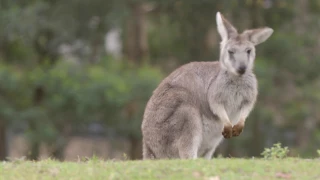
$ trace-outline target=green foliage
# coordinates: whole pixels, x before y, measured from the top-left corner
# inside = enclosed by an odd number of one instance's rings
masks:
[[[220,38],[216,31],[215,13],[220,10],[240,31],[247,28],[256,28],[256,26],[268,26],[276,30],[269,40],[257,47],[257,57],[255,63],[255,70],[259,84],[259,96],[254,110],[247,121],[246,128],[240,139],[226,142],[228,151],[223,151],[224,156],[231,154],[232,149],[236,149],[239,156],[259,155],[267,141],[292,142],[290,132],[296,138],[292,144],[300,153],[307,151],[312,155],[319,146],[319,131],[320,117],[318,108],[320,103],[319,43],[317,39],[320,29],[318,21],[320,2],[315,0],[307,1],[257,1],[202,1],[187,0],[183,1],[165,0],[130,1],[126,0],[91,0],[50,1],[38,0],[34,1],[4,0],[0,4],[0,119],[12,127],[27,127],[27,134],[30,140],[40,142],[53,142],[60,138],[66,127],[78,128],[83,127],[92,122],[99,122],[125,136],[140,138],[140,128],[144,107],[152,92],[164,76],[179,65],[192,61],[212,61],[218,58]],[[139,66],[129,63],[128,59],[116,60],[105,57],[103,40],[107,31],[115,27],[122,31],[124,58],[130,45],[128,39],[147,39],[147,61],[163,69],[159,69],[146,64]],[[126,34],[130,29],[126,23],[132,14],[144,14],[136,24],[146,27],[146,37],[140,37],[139,33]],[[61,59],[59,48],[62,45],[75,45],[75,51],[70,54],[77,56],[76,64]],[[43,88],[45,94],[40,104],[35,104],[34,99],[35,89]],[[147,12],[133,13],[135,3],[142,3]],[[94,57],[101,62],[94,64],[88,64]],[[37,124],[32,129],[29,125],[33,123]],[[298,142],[305,140],[310,141],[306,143]],[[308,148],[302,145],[308,143]],[[264,133],[260,131],[262,125]]]
[[[272,146],[274,147],[269,148],[265,148],[263,152],[261,154],[264,158],[269,159],[273,159],[277,158],[282,159],[286,157],[287,157],[288,153],[289,152],[288,147],[283,147],[282,148],[281,143],[277,143]]]
[[[0,100],[0,116],[12,125],[22,123],[35,122],[36,126],[35,129],[30,129],[26,132],[30,140],[35,141],[51,142],[56,140],[61,134],[67,126],[71,126],[76,129],[76,128],[91,122],[100,122],[105,125],[113,128],[124,136],[129,135],[140,136],[140,132],[138,127],[141,122],[144,107],[152,92],[163,77],[160,71],[147,65],[141,67],[129,66],[125,63],[116,61],[112,59],[105,59],[101,63],[87,66],[80,66],[76,64],[68,62],[60,62],[51,68],[47,68],[39,66],[31,71],[25,71],[3,64],[0,68],[0,82],[2,85],[0,88],[1,93]],[[40,105],[35,105],[33,100],[34,90],[38,87],[43,87],[45,95]],[[127,110],[132,104],[134,105],[132,110]]]
[[[85,67],[79,67],[72,64],[68,64],[59,65],[51,70],[45,75],[39,77],[46,77],[42,84],[47,90],[45,102],[47,112],[54,123],[64,124],[66,118],[68,118],[68,123],[77,124],[93,122],[101,122],[108,126],[114,127],[116,130],[129,134],[140,134],[138,126],[140,124],[144,107],[153,90],[159,82],[162,77],[160,71],[149,66],[137,67],[129,67],[121,62],[117,62],[112,59],[106,59],[107,62],[103,61],[102,63]],[[134,102],[134,109],[128,113],[127,108]]]
[[[320,150],[317,150],[317,153],[319,157],[320,155]]]

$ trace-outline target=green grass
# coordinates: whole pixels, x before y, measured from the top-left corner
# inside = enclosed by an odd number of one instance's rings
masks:
[[[29,180],[63,179],[84,180],[92,179],[93,180],[100,180],[117,179],[121,180],[132,179],[181,179],[185,180],[192,179],[222,180],[243,179],[303,179],[320,179],[320,159],[315,159],[311,160],[294,158],[278,159],[269,160],[261,159],[235,159],[217,158],[209,161],[204,159],[192,160],[170,160],[148,161],[102,161],[95,159],[90,160],[87,162],[59,162],[51,160],[46,160],[38,162],[23,161],[5,162],[0,162],[0,180],[20,180],[24,179]]]

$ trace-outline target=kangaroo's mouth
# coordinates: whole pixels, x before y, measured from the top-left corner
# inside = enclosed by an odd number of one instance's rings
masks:
[[[246,67],[243,66],[239,68],[238,67],[237,71],[239,75],[243,75],[246,71]]]

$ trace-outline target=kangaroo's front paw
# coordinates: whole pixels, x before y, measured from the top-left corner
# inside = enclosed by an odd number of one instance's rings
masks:
[[[242,132],[244,128],[244,123],[240,123],[236,124],[234,127],[233,125],[232,132],[232,136],[239,136]]]
[[[223,132],[222,133],[223,137],[227,139],[232,137],[232,125],[230,124],[226,125],[225,125],[223,129]]]

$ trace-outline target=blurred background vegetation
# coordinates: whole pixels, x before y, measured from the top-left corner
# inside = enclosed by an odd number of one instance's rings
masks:
[[[292,155],[307,157],[316,156],[316,151],[320,146],[320,38],[320,0],[294,0],[290,1],[270,0],[233,0],[227,1],[207,0],[47,0],[0,0],[0,158],[25,156],[34,160],[47,156],[63,160],[74,160],[78,157],[96,155],[106,159],[121,158],[124,152],[129,159],[141,159],[141,136],[140,127],[145,104],[160,81],[169,73],[179,66],[192,61],[213,61],[218,59],[219,45],[220,38],[216,30],[215,14],[219,10],[241,31],[247,28],[266,26],[272,27],[275,31],[272,37],[265,43],[258,46],[255,69],[259,82],[259,97],[255,108],[247,122],[244,133],[239,137],[224,141],[216,153],[224,156],[241,157],[259,156],[263,149],[277,142],[289,147]]]

